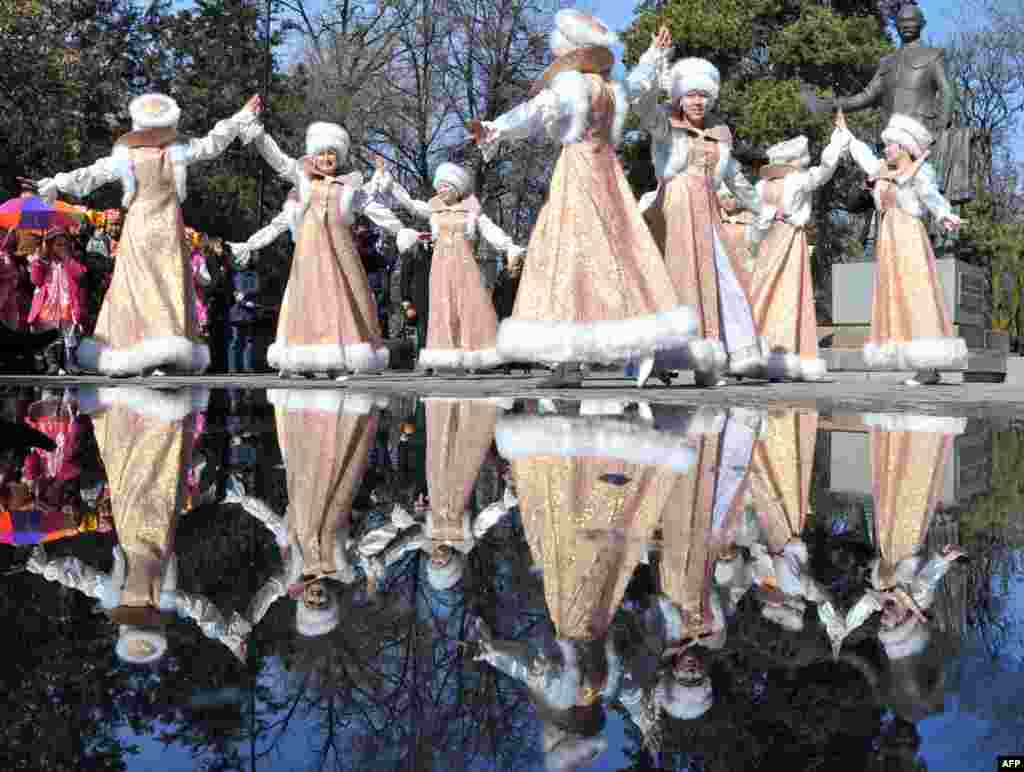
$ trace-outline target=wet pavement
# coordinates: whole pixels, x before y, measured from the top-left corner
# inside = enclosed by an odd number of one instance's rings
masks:
[[[1020,561],[1024,542],[1024,434],[1016,428],[1024,397],[1001,385],[970,384],[911,390],[886,380],[635,390],[606,373],[573,392],[538,392],[526,376],[455,379],[384,375],[334,382],[202,379],[205,389],[171,380],[0,382],[0,570],[3,574],[2,618],[9,637],[0,677],[6,698],[2,769],[435,770],[652,769],[675,770],[991,770],[998,755],[1024,752],[1024,572]]]

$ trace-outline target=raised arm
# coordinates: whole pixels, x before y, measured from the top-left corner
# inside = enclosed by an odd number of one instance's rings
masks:
[[[668,62],[668,58],[672,45],[672,39],[666,27],[662,27],[658,34],[652,36],[651,45],[627,76],[624,83],[630,104],[638,116],[645,130],[660,138],[668,136],[669,130],[668,116],[659,104],[661,79]]]
[[[815,190],[826,184],[834,175],[835,171],[842,156],[849,148],[851,136],[848,132],[842,132],[837,128],[833,132],[830,142],[823,151],[819,165],[811,167],[808,171],[808,190]]]
[[[298,160],[286,154],[271,136],[264,129],[252,140],[252,145],[273,170],[276,174],[289,182],[294,186],[299,186],[302,174],[301,166]]]
[[[190,139],[187,145],[184,156],[185,163],[189,164],[217,159],[235,139],[241,134],[246,142],[251,141],[262,130],[258,120],[258,115],[263,106],[259,96],[254,96],[240,111],[230,118],[219,121],[207,135],[200,139]]]

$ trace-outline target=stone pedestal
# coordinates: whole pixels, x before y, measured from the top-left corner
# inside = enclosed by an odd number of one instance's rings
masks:
[[[998,380],[1005,377],[1008,348],[999,333],[991,330],[991,300],[988,293],[988,280],[985,270],[953,258],[936,259],[937,274],[954,327],[954,334],[965,339],[970,351],[968,369],[965,378],[972,381],[976,373],[979,379]],[[835,264],[832,270],[832,299],[833,325],[818,327],[819,341],[823,347],[821,355],[831,371],[868,371],[859,351],[869,337],[876,269],[876,262]]]

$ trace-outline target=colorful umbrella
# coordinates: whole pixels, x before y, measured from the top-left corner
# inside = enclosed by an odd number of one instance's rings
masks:
[[[47,203],[37,196],[29,196],[10,199],[0,206],[0,227],[16,230],[44,230],[55,227],[73,228],[77,223],[68,213],[60,211]]]
[[[17,510],[13,511],[0,511],[0,544],[19,545],[31,545],[49,542],[76,535],[80,532],[77,526],[72,525],[73,518],[61,511]]]

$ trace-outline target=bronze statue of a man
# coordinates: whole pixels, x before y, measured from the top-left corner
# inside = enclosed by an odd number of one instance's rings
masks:
[[[969,154],[971,131],[951,129],[957,99],[956,90],[946,72],[944,49],[922,46],[920,38],[925,22],[923,13],[915,2],[906,2],[901,7],[896,20],[896,26],[903,46],[894,53],[884,57],[870,83],[859,95],[835,99],[835,108],[850,112],[876,107],[882,110],[884,123],[893,113],[906,115],[922,123],[936,139],[929,160],[936,169],[940,189],[954,204],[974,198],[970,183]]]

